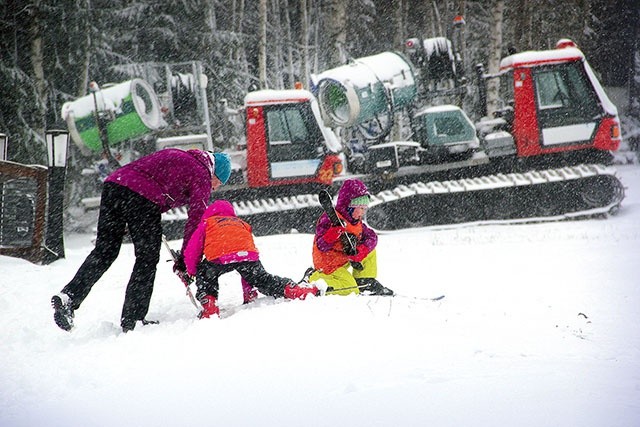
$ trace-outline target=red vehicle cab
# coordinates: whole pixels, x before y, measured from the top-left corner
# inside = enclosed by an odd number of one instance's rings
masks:
[[[512,92],[514,114],[511,125],[518,157],[523,157],[588,149],[616,151],[621,141],[620,124],[616,107],[609,99],[600,84],[595,74],[585,59],[584,55],[570,40],[562,39],[555,50],[522,52],[505,58],[501,61],[501,70],[511,83],[507,84]]]
[[[342,163],[338,156],[339,144],[333,132],[321,126],[320,113],[315,99],[311,93],[304,89],[275,91],[263,90],[248,93],[245,98],[247,149],[247,179],[249,187],[254,188],[275,185],[286,185],[312,183],[331,184],[334,177],[342,172]]]

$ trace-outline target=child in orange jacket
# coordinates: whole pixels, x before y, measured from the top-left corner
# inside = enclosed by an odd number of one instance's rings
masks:
[[[316,286],[303,287],[290,279],[270,274],[265,270],[259,259],[259,253],[254,241],[250,225],[236,216],[233,206],[227,200],[217,200],[208,207],[185,249],[184,258],[188,274],[196,277],[197,297],[202,304],[203,310],[199,317],[208,318],[213,315],[219,315],[219,308],[217,302],[219,287],[218,279],[221,275],[236,270],[244,280],[254,286],[265,295],[295,299],[305,299],[308,294],[317,295],[318,291]]]
[[[376,248],[378,240],[376,233],[365,224],[363,220],[370,198],[367,187],[362,181],[355,179],[347,179],[343,184],[339,192],[335,208],[336,212],[345,225],[341,226],[333,226],[326,213],[322,214],[317,221],[313,247],[313,261],[316,272],[310,276],[312,281],[323,279],[329,287],[327,293],[346,295],[350,293],[365,293],[377,295],[393,295],[393,291],[385,287],[377,281],[377,261]],[[343,233],[349,233],[355,236],[357,253],[350,255],[346,253],[340,238]]]

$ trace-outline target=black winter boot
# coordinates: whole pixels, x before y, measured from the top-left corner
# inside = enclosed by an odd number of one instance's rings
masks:
[[[51,300],[51,303],[54,310],[54,320],[58,327],[66,331],[70,331],[74,325],[74,312],[70,297],[64,293],[60,293],[53,296]]]
[[[385,287],[379,282],[374,278],[359,278],[355,280],[357,284],[361,293],[367,295],[372,295],[393,296],[394,292],[390,289]]]
[[[122,319],[121,322],[121,326],[124,333],[130,332],[130,331],[134,330],[137,321],[133,319]]]
[[[121,319],[121,326],[124,333],[134,330],[136,325],[137,321],[132,319]],[[141,322],[143,326],[154,324],[159,324],[159,321],[143,319],[142,318]]]

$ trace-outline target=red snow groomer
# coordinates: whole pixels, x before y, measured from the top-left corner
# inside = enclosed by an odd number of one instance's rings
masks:
[[[616,107],[610,101],[581,51],[569,40],[565,39],[558,42],[558,49],[546,51],[525,52],[509,56],[501,61],[501,74],[510,90],[507,96],[511,98],[508,102],[513,104],[509,125],[513,136],[518,157],[525,157],[582,151],[585,160],[596,159],[606,159],[606,155],[592,156],[597,153],[602,154],[617,150],[621,141],[620,126]]]
[[[315,193],[296,182],[277,177],[284,170],[292,172],[295,164],[316,162],[307,173],[318,183],[326,167],[323,157],[335,160],[336,152],[342,152],[346,172],[333,177],[334,193],[344,178],[355,176],[367,183],[374,197],[366,219],[373,228],[384,230],[462,223],[510,222],[559,219],[613,212],[624,197],[623,187],[609,164],[621,141],[617,110],[608,98],[582,52],[565,40],[559,49],[519,53],[502,59],[500,74],[482,76],[482,81],[499,77],[501,106],[489,119],[486,115],[474,125],[463,110],[453,105],[436,105],[444,96],[458,96],[464,92],[450,43],[445,38],[424,39],[424,52],[417,52],[415,41],[407,57],[394,51],[367,57],[317,75],[312,90],[318,100],[320,115],[315,112],[316,99],[303,90],[304,99],[294,99],[284,91],[257,91],[248,95],[244,110],[247,117],[246,177],[250,177],[257,170],[270,174],[269,187],[248,201],[231,188],[227,198],[235,201],[238,212],[254,223],[263,232],[288,223],[279,219],[284,214],[297,219],[295,228],[309,232],[319,211]],[[342,149],[336,149],[334,134],[341,136]],[[315,129],[303,137],[300,129]],[[484,85],[480,84],[480,98],[485,97]],[[306,147],[306,155],[300,152],[300,146]],[[299,224],[306,221],[311,226],[303,227]]]

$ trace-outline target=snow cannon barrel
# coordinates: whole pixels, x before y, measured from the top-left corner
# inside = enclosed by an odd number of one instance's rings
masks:
[[[350,127],[370,120],[381,114],[385,114],[401,109],[412,102],[416,96],[417,90],[414,73],[409,63],[401,54],[394,52],[384,52],[379,54],[354,60],[352,63],[328,70],[312,77],[312,91],[318,99],[325,124],[330,127]]]
[[[154,90],[148,83],[141,79],[135,78],[95,92],[63,105],[61,114],[68,126],[73,141],[81,148],[87,147],[94,151],[98,151],[103,149],[96,117],[96,105],[99,112],[106,115],[105,126],[106,134],[110,147],[116,145],[126,140],[134,139],[145,135],[166,125],[161,113],[159,100]]]

